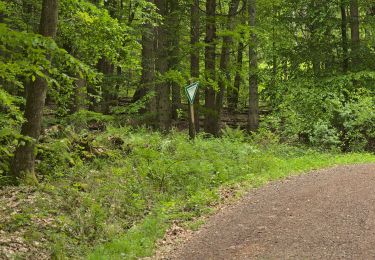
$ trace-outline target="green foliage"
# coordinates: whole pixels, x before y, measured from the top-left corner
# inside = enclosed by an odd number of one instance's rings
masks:
[[[225,126],[225,128],[221,130],[222,132],[222,137],[225,138],[231,139],[232,141],[236,140],[240,141],[244,141],[245,139],[245,135],[244,131],[239,128],[239,127],[235,129],[231,128],[227,126]]]
[[[19,87],[23,87],[23,83],[19,77],[25,77],[34,82],[36,76],[44,78],[50,85],[54,84],[59,85],[59,83],[71,83],[72,79],[66,73],[74,71],[79,74],[87,76],[88,80],[91,82],[95,80],[95,73],[89,68],[70,55],[64,50],[59,48],[53,40],[31,33],[19,32],[9,29],[7,25],[0,23],[0,34],[1,50],[3,54],[0,58],[0,78],[5,82]],[[52,64],[50,60],[57,63]]]
[[[4,90],[0,87],[0,159],[0,176],[9,171],[9,161],[12,157],[13,148],[16,142],[16,139],[21,136],[16,132],[18,128],[23,119],[22,115],[17,104],[20,103],[20,100],[13,96],[9,94]]]
[[[64,176],[66,170],[73,166],[79,165],[81,162],[80,158],[73,151],[70,141],[66,139],[57,140],[49,139],[49,143],[45,141],[38,145],[37,150],[37,171],[39,174],[38,178],[43,178],[52,179]]]
[[[361,72],[343,76],[331,77],[318,82],[314,80],[305,80],[291,81],[286,85],[284,85],[280,95],[276,100],[277,104],[275,112],[265,120],[264,124],[280,135],[282,139],[291,142],[297,142],[302,141],[324,149],[340,148],[346,151],[373,150],[374,136],[373,127],[375,102],[372,84],[374,84],[374,76],[372,72],[365,73]]]
[[[62,41],[62,45],[69,45],[72,54],[88,64],[95,66],[101,57],[105,57],[109,60],[114,62],[118,61],[120,57],[120,53],[123,55],[127,49],[124,48],[126,42],[130,40],[129,29],[123,24],[121,24],[110,16],[107,10],[98,7],[88,1],[80,0],[66,0],[61,2],[62,21],[59,25],[59,36],[58,40]]]
[[[317,147],[320,147],[324,149],[333,149],[339,146],[341,143],[336,129],[330,127],[329,123],[325,122],[324,122],[320,120],[314,125],[312,130],[309,134],[309,140],[311,144]]]
[[[146,106],[155,96],[155,92],[151,91],[143,97],[142,98],[127,106],[118,106],[112,107],[111,111],[116,119],[115,121],[120,125],[125,125],[131,122],[136,120],[140,122],[142,122],[144,118],[148,116],[147,114],[142,116],[141,113],[147,110]]]
[[[77,112],[64,118],[63,123],[70,126],[74,128],[74,130],[79,132],[80,131],[84,129],[93,129],[104,130],[107,124],[111,122],[112,121],[112,117],[108,115],[104,115],[100,113],[86,110],[81,110]]]

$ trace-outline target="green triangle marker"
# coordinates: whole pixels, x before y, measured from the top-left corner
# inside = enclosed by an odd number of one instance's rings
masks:
[[[190,104],[193,104],[194,102],[195,97],[198,89],[199,83],[200,82],[195,82],[190,85],[186,87],[185,86],[185,91],[188,98]]]

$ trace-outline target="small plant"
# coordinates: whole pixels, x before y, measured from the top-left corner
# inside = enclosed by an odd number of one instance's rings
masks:
[[[232,128],[226,125],[225,126],[221,131],[222,131],[222,137],[228,139],[235,141],[240,141],[240,142],[245,140],[245,135],[244,131],[239,128],[240,127],[234,128]]]
[[[101,131],[105,130],[106,126],[107,125],[112,121],[112,117],[110,116],[95,112],[86,110],[80,110],[80,111],[73,114],[69,116],[64,119],[64,124],[72,126],[77,132],[79,132],[85,129],[95,130],[99,130]]]
[[[337,132],[337,130],[331,127],[327,124],[328,123],[321,120],[315,124],[313,129],[311,132],[310,137],[310,141],[314,146],[319,147],[330,150],[337,149],[339,148],[341,143],[340,140],[339,135]]]

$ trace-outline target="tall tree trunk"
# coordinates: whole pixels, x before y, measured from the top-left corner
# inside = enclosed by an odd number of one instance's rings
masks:
[[[199,56],[200,48],[196,46],[199,42],[200,34],[200,21],[199,4],[199,0],[194,0],[191,6],[191,29],[190,33],[191,35],[190,42],[191,46],[190,61],[190,70],[191,76],[194,81],[199,79],[200,69],[199,63],[200,61],[200,54]],[[199,88],[195,98],[195,131],[199,133],[200,127],[199,115],[200,103],[200,93]]]
[[[216,36],[216,0],[206,0],[206,34],[205,41],[206,45],[205,50],[205,74],[206,78],[205,99],[205,131],[214,135],[216,134],[216,126],[217,116],[215,104],[215,91],[213,87],[213,83],[216,79],[215,73],[216,61],[215,53],[216,49],[216,42],[215,44]]]
[[[155,79],[155,74],[154,69],[155,65],[154,48],[154,43],[152,29],[147,27],[142,36],[142,59],[141,63],[142,67],[141,78],[140,86],[134,94],[133,101],[137,101],[146,95],[149,89],[154,90],[153,84]]]
[[[215,135],[218,135],[220,133],[220,129],[221,113],[223,105],[224,96],[225,90],[230,82],[230,73],[229,69],[230,63],[230,54],[231,46],[233,41],[232,36],[226,35],[223,38],[223,40],[220,61],[220,75],[218,84],[219,88],[219,91],[216,96],[216,111],[217,115],[215,125]],[[239,4],[239,0],[231,0],[230,5],[227,21],[227,30],[232,31],[234,27],[234,17],[237,11]]]
[[[258,86],[258,74],[257,69],[258,71],[257,52],[256,50],[257,46],[257,39],[256,35],[254,31],[252,31],[250,36],[251,40],[249,47],[249,100],[248,123],[248,131],[252,132],[257,130],[259,126],[259,107]],[[249,24],[252,30],[256,29],[255,28],[256,22],[256,0],[249,0]]]
[[[82,78],[78,75],[78,79],[75,82],[74,93],[74,97],[73,107],[71,112],[78,112],[81,110],[86,108],[87,91],[86,86],[86,80]]]
[[[373,4],[369,9],[368,14],[371,18],[371,19],[375,19],[375,4]],[[369,37],[368,38],[374,39],[371,37],[374,37],[375,33],[374,35],[374,30],[373,30],[368,33]],[[375,42],[370,40],[371,43],[372,41],[372,45],[371,47],[374,52],[375,50]],[[375,62],[372,63],[372,68],[375,69]],[[374,21],[375,21],[375,20],[372,20]]]
[[[146,96],[150,91],[156,91],[155,86],[155,55],[154,34],[154,30],[151,24],[149,22],[143,26],[142,38],[141,42],[142,46],[142,50],[141,55],[142,55],[141,64],[142,71],[141,72],[141,79],[140,84],[135,92],[133,96],[133,102],[140,100]],[[157,111],[156,96],[155,92],[155,96],[151,98],[147,105],[146,109],[141,112],[149,112],[148,124],[154,127],[157,125],[156,118]],[[151,0],[150,0],[149,3],[155,3]]]
[[[271,84],[272,92],[274,93],[276,87],[277,71],[277,64],[276,45],[276,28],[275,30],[276,22],[275,15],[276,17],[277,11],[275,10],[275,6],[273,3],[272,8],[273,15],[272,18],[272,60],[272,71]]]
[[[150,23],[146,23],[143,27],[142,37],[141,42],[142,48],[141,57],[141,69],[142,67],[141,75],[141,79],[140,84],[133,96],[133,102],[137,101],[143,98],[150,90],[154,90],[155,72],[155,61],[154,38],[154,29]],[[153,0],[149,0],[150,4],[155,2]],[[153,105],[150,106],[153,107]]]
[[[35,81],[29,86],[26,101],[26,106],[24,115],[26,120],[22,127],[21,134],[32,139],[32,141],[27,140],[23,143],[19,144],[16,150],[12,163],[11,172],[12,176],[16,182],[23,181],[30,184],[37,184],[37,179],[35,173],[35,147],[40,135],[43,113],[48,85],[44,79],[40,77],[36,77]],[[39,32],[41,35],[54,38],[56,36],[58,16],[58,0],[43,0]]]
[[[180,34],[179,33],[180,23],[179,8],[179,4],[178,0],[168,0],[169,6],[169,13],[165,22],[168,30],[168,69],[176,71],[179,67],[179,38]],[[179,82],[171,81],[170,86],[172,93],[172,118],[176,121],[178,118],[178,114],[177,110],[181,108],[181,90]]]
[[[156,71],[158,72],[159,76],[158,82],[156,87],[157,99],[158,122],[158,126],[160,130],[166,132],[170,130],[171,116],[170,91],[170,88],[166,81],[163,77],[168,69],[168,63],[167,54],[168,56],[167,39],[168,34],[165,24],[157,26],[156,33],[157,31],[156,40],[156,51],[157,55],[156,60]],[[156,0],[156,5],[158,9],[159,13],[162,17],[166,17],[167,13],[167,5],[166,0]]]
[[[342,0],[340,5],[341,13],[341,26],[342,44],[343,58],[342,63],[343,61],[342,66],[343,72],[345,73],[348,71],[349,65],[348,44],[347,33],[347,20],[346,9],[346,5],[344,0]]]
[[[244,45],[242,37],[238,44],[237,53],[236,65],[236,69],[233,88],[228,90],[228,107],[230,112],[233,113],[237,108],[239,97],[240,86],[242,81],[241,73],[243,65],[243,57]]]
[[[99,60],[99,61],[97,65],[98,70],[103,73],[104,77],[107,77],[105,81],[103,82],[102,87],[102,98],[100,104],[100,112],[107,114],[109,113],[110,105],[115,96],[113,94],[114,90],[110,88],[114,84],[107,78],[113,76],[114,70],[114,66],[107,58],[103,57]]]
[[[358,0],[351,0],[350,3],[350,14],[351,36],[352,56],[351,54],[352,60],[352,69],[353,71],[357,71],[361,68],[358,68],[360,64],[360,42],[359,21],[359,15]]]

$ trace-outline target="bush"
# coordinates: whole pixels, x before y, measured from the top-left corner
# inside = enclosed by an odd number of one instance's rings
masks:
[[[7,92],[1,88],[2,86],[0,85],[0,177],[6,175],[9,171],[9,167],[10,161],[13,155],[13,151],[17,142],[17,140],[21,138],[21,134],[18,134],[18,130],[23,120],[22,114],[19,109],[17,105],[23,101],[12,96]]]
[[[105,130],[107,124],[111,123],[113,118],[112,117],[108,115],[104,115],[100,113],[95,112],[86,110],[81,110],[67,117],[63,120],[63,124],[66,125],[72,126],[76,132],[79,132],[85,129],[94,130],[98,130],[102,131]]]
[[[351,74],[347,76],[341,76],[330,78],[317,82],[313,79],[296,80],[280,86],[280,88],[286,93],[276,101],[274,112],[266,118],[262,124],[268,129],[279,135],[282,141],[295,144],[301,142],[323,149],[340,148],[345,151],[375,151],[374,143],[375,103],[374,93],[371,84],[375,84],[370,72],[369,74],[363,72],[356,74]]]
[[[325,149],[331,150],[336,149],[340,146],[341,142],[340,141],[339,135],[336,129],[331,127],[329,123],[319,120],[313,127],[312,131],[309,134],[309,139],[312,145]]]

